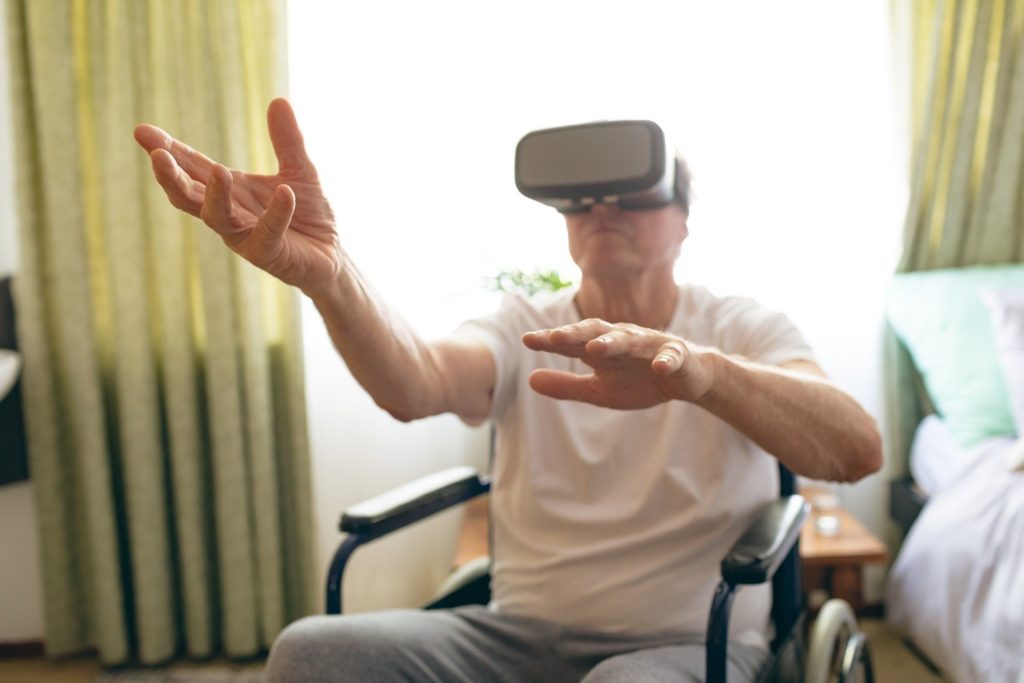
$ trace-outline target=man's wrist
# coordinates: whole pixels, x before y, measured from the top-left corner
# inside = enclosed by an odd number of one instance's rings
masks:
[[[698,394],[689,400],[707,410],[717,400],[730,369],[731,359],[716,348],[708,347],[695,347],[696,368],[694,372],[697,377]]]
[[[332,302],[337,301],[339,298],[341,287],[341,274],[340,270],[325,283],[315,288],[302,288],[301,291],[319,308],[326,306],[330,306]]]
[[[337,255],[337,266],[332,275],[323,282],[313,286],[300,288],[304,295],[311,299],[318,308],[324,305],[329,305],[340,298],[347,298],[343,290],[345,285],[343,278],[353,273],[355,269],[346,252],[339,247]]]

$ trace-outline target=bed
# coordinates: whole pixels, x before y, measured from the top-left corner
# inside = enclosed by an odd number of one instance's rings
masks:
[[[1024,292],[1024,266],[998,266],[928,271],[897,276],[890,293],[886,314],[895,337],[888,364],[889,390],[890,451],[898,475],[891,485],[890,515],[907,532],[890,572],[886,593],[887,620],[950,680],[966,682],[1024,682]]]

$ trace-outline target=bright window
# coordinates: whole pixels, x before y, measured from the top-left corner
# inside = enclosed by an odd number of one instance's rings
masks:
[[[376,285],[426,334],[443,333],[468,314],[493,306],[493,298],[481,296],[481,280],[503,268],[554,267],[577,277],[564,245],[564,228],[559,215],[518,195],[512,180],[512,153],[519,136],[535,128],[599,119],[650,117],[664,126],[691,163],[697,196],[678,274],[722,293],[748,293],[810,325],[821,310],[862,301],[865,287],[877,294],[892,265],[899,240],[903,161],[895,157],[888,77],[887,3],[755,2],[457,2],[337,3],[291,0],[289,7],[290,91],[338,217],[343,242]]]
[[[494,309],[498,300],[483,289],[483,279],[505,268],[557,268],[574,279],[578,276],[566,252],[563,222],[557,213],[519,196],[513,182],[513,146],[530,129],[599,119],[652,118],[670,132],[694,171],[696,196],[677,277],[702,283],[721,294],[744,293],[789,314],[806,334],[827,373],[876,415],[881,413],[879,350],[883,292],[900,244],[906,161],[900,155],[889,74],[888,0],[826,3],[814,0],[772,2],[516,0],[512,2],[340,2],[289,0],[290,91],[311,151],[336,211],[343,243],[378,290],[427,337],[443,334],[471,315]],[[486,465],[486,433],[469,434],[450,416],[400,426],[377,409],[344,371],[310,304],[305,309],[307,379],[322,566],[335,542],[337,505],[359,500],[450,464]],[[405,569],[400,581],[388,581],[402,567],[420,566],[402,548],[381,546],[350,579],[361,587],[354,610],[415,603],[429,595],[450,565],[450,556],[436,551],[436,578]],[[869,490],[851,509],[878,534],[885,523],[880,491]],[[395,596],[395,585],[413,585],[413,574],[422,581],[407,595]],[[435,537],[423,547],[443,548]]]

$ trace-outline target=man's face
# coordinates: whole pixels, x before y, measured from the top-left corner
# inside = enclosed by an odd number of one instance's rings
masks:
[[[686,213],[676,202],[661,208],[641,210],[624,210],[613,204],[597,204],[586,213],[565,214],[570,254],[584,275],[625,275],[666,267],[671,269],[679,254],[681,244],[688,234]]]

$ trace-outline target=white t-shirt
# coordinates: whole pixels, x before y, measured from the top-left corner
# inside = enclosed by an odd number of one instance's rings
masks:
[[[591,369],[579,360],[529,350],[521,342],[523,332],[579,322],[573,289],[531,299],[510,293],[496,314],[466,323],[462,329],[478,335],[490,346],[498,368],[491,415],[498,427],[490,504],[493,536],[492,608],[580,628],[623,634],[698,634],[703,638],[721,561],[760,508],[779,496],[777,461],[732,427],[694,404],[677,401],[642,410],[622,411],[544,397],[528,387],[528,376],[536,368],[555,368],[589,375]],[[814,360],[808,344],[786,316],[764,309],[749,298],[717,297],[703,287],[682,284],[669,331],[689,341],[770,365],[797,359]],[[737,593],[730,622],[732,638],[763,644],[770,612],[770,586],[745,587]]]

